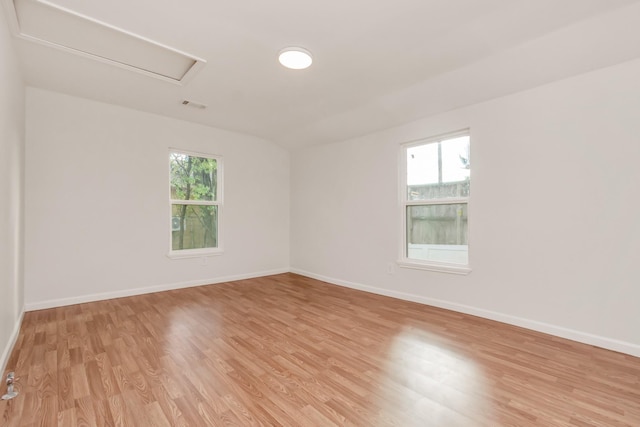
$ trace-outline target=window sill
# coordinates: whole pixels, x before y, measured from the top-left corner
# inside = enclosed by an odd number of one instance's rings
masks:
[[[397,263],[399,267],[404,268],[422,270],[461,275],[468,275],[472,271],[470,267],[461,265],[447,264],[420,262],[412,260],[399,260]]]
[[[203,250],[197,249],[193,250],[171,251],[167,253],[167,257],[171,259],[181,259],[198,258],[223,255],[224,251],[223,250],[218,248],[219,249],[211,249]]]

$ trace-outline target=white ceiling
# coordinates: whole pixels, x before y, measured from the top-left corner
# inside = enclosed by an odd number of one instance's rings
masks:
[[[179,1],[139,0],[49,0],[55,4],[206,60],[207,64],[184,85],[178,85],[18,38],[16,44],[28,85],[43,88],[263,137],[290,149],[346,139],[434,114],[518,91],[583,72],[640,57],[640,0],[397,0],[393,1],[347,0],[304,1],[296,0],[183,0]],[[288,70],[278,64],[277,53],[289,45],[303,46],[314,54],[314,64],[307,70]],[[181,105],[186,98],[209,106],[202,111]]]

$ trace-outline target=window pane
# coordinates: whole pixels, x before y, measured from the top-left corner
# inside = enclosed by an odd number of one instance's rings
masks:
[[[469,136],[462,137],[446,140],[440,143],[442,154],[442,183],[468,182],[470,175],[470,153]]]
[[[409,186],[430,184],[436,184],[439,182],[438,175],[438,143],[432,143],[411,147],[407,149],[407,183]]]
[[[428,205],[418,206],[407,206],[407,240],[406,257],[411,259],[464,264],[468,264],[468,249],[467,234],[468,226],[467,203],[459,204]]]
[[[424,200],[429,200],[451,198],[469,197],[469,181],[462,181],[460,182],[454,182],[439,184],[433,184],[413,186],[408,186],[407,189],[408,193],[407,196],[409,201]]]
[[[210,158],[192,156],[187,154],[179,153],[170,153],[171,198],[175,200],[202,200],[213,201],[217,200],[217,160]]]
[[[470,163],[469,135],[441,141],[407,148],[407,200],[429,200],[447,198],[469,197]]]
[[[207,248],[214,248],[218,247],[218,206],[185,205],[173,204],[172,209],[172,250],[196,249]]]

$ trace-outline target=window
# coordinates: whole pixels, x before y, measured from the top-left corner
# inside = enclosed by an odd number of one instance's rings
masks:
[[[468,229],[468,211],[470,188],[470,134],[466,131],[402,145],[402,177],[401,182],[403,238],[400,266],[466,274],[469,270]]]
[[[170,172],[170,204],[171,208],[170,239],[170,257],[196,256],[221,253],[219,226],[222,197],[222,189],[221,176],[222,162],[220,157],[172,150],[169,154]]]

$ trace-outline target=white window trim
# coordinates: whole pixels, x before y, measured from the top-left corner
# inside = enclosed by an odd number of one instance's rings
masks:
[[[222,255],[224,253],[223,246],[223,217],[224,175],[223,171],[224,165],[222,156],[170,147],[168,153],[179,153],[191,156],[208,158],[217,160],[217,201],[176,200],[171,198],[171,192],[169,184],[168,223],[168,244],[169,250],[166,256],[171,259],[178,259],[199,258]],[[215,248],[207,248],[176,250],[172,250],[172,229],[171,231],[172,219],[171,213],[173,204],[196,205],[203,205],[218,206],[218,210],[217,227],[218,231],[217,240],[218,246]],[[168,167],[167,184],[171,182],[170,170]]]
[[[399,157],[399,182],[398,201],[400,220],[400,236],[399,258],[397,261],[397,265],[402,268],[421,270],[462,275],[468,275],[472,270],[470,265],[471,259],[471,252],[468,253],[469,260],[468,264],[460,264],[412,259],[408,258],[406,254],[407,242],[407,216],[406,211],[408,206],[419,206],[444,204],[467,203],[467,215],[470,217],[470,196],[466,198],[458,198],[442,199],[419,201],[409,201],[407,197],[407,149],[416,146],[437,142],[462,136],[470,136],[470,128],[461,130],[439,135],[433,137],[407,142],[400,144]],[[469,242],[471,237],[470,218],[466,227]]]

